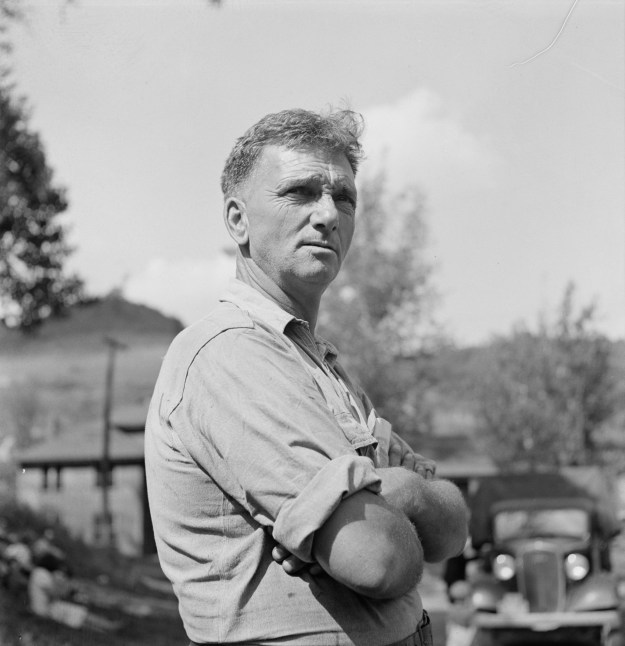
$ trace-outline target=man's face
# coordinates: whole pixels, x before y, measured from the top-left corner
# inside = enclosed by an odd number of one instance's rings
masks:
[[[297,297],[316,292],[321,294],[338,273],[351,241],[354,229],[357,192],[353,173],[346,157],[341,153],[327,153],[316,149],[293,150],[277,146],[268,146],[263,151],[243,192],[249,226],[249,250],[251,258],[278,287],[288,294]]]

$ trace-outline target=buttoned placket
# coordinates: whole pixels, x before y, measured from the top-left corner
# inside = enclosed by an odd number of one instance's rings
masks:
[[[320,350],[319,344],[311,333],[307,322],[299,319],[295,319],[295,323],[305,333],[297,336],[305,342],[300,346],[306,353],[321,369],[328,378],[334,390],[356,421],[364,427],[368,428],[367,422],[365,417],[353,394],[347,385],[326,358],[327,353]]]
[[[356,448],[358,453],[375,461],[376,449],[378,441],[365,416],[354,395],[333,366],[327,359],[328,347],[318,343],[310,331],[307,322],[299,319],[293,319],[290,335],[284,330],[286,336],[290,339],[303,362],[305,362],[302,352],[316,365],[325,376],[333,391],[342,405],[343,409],[366,434],[372,441]]]

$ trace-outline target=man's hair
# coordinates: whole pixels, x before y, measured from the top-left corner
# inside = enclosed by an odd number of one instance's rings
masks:
[[[359,140],[364,128],[364,121],[359,113],[349,110],[331,111],[325,114],[302,109],[291,109],[266,115],[250,128],[236,142],[226,161],[221,178],[221,187],[225,197],[229,196],[246,181],[251,174],[264,147],[274,145],[296,150],[309,148],[331,153],[343,153],[347,159],[355,176],[363,154]]]

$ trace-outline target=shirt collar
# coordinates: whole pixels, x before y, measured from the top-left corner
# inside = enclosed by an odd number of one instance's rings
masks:
[[[338,356],[338,351],[336,347],[330,342],[326,340],[321,337],[316,337],[315,341],[322,355],[329,365],[333,367],[337,360]]]
[[[232,303],[238,307],[265,322],[284,334],[288,325],[294,323],[301,325],[309,330],[308,322],[298,318],[284,310],[274,302],[249,285],[233,277],[230,282],[226,291],[218,300]],[[328,341],[320,337],[315,337],[314,340],[322,356],[332,365],[336,362],[338,354],[336,347]]]
[[[288,324],[293,321],[297,321],[308,325],[305,321],[297,318],[284,310],[271,300],[252,287],[235,278],[230,281],[227,291],[219,300],[233,303],[236,306],[260,319],[283,333]]]

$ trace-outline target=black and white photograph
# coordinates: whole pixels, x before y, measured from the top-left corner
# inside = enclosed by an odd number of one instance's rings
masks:
[[[545,645],[625,646],[625,4],[620,0],[0,0],[0,646],[510,646]]]

